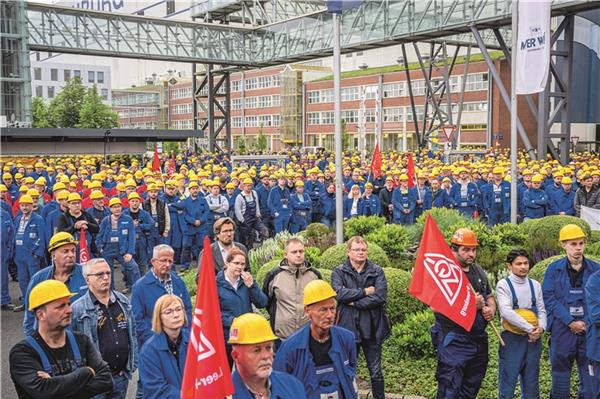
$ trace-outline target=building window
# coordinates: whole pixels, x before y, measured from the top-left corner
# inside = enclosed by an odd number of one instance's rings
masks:
[[[308,103],[310,104],[319,103],[320,101],[320,93],[317,89],[317,91],[312,91],[308,92]]]
[[[34,80],[42,80],[42,69],[40,67],[36,67],[35,69],[34,67]]]
[[[241,109],[242,107],[242,100],[241,98],[231,99],[231,105],[232,109]]]
[[[316,112],[310,112],[312,113],[308,113],[308,125],[319,125],[320,123],[320,113]]]
[[[460,84],[461,80],[460,76],[451,76],[450,78],[450,82],[451,92],[460,92]]]
[[[108,100],[108,89],[104,88],[102,88],[101,91],[101,95],[104,101]]]
[[[320,91],[320,102],[323,103],[332,103],[333,101],[333,89],[326,89]]]
[[[272,105],[272,101],[271,96],[262,96],[258,97],[258,107],[261,108],[271,107]]]
[[[234,92],[239,92],[241,89],[241,80],[230,81],[231,87],[231,91]]]
[[[488,90],[488,73],[481,73],[479,74],[474,74],[468,75],[465,88],[466,91],[471,91]]]
[[[374,123],[376,122],[375,109],[366,109],[365,112],[365,123]]]
[[[55,87],[53,86],[48,86],[47,91],[48,94],[48,98],[54,98],[55,94]]]
[[[73,70],[73,77],[76,78],[81,78],[81,71],[79,70]]]
[[[281,122],[281,115],[279,114],[276,114],[272,115],[272,122],[273,126],[280,126]]]
[[[321,112],[321,124],[326,125],[330,125],[334,124],[334,112],[328,111],[323,111],[325,112]]]
[[[488,108],[488,103],[486,102],[474,102],[472,103],[463,103],[463,112],[487,112]],[[458,105],[453,103],[453,112],[455,112],[454,110],[454,106],[455,104],[458,109]]]
[[[365,99],[375,99],[377,96],[378,86],[376,85],[371,85],[369,86],[365,86]]]
[[[417,120],[419,121],[423,120],[424,108],[423,106],[416,106],[415,109],[417,116]],[[412,110],[409,106],[407,109],[406,118],[407,121],[412,122],[413,120],[413,115]]]
[[[384,98],[395,97],[399,97],[403,96],[404,92],[404,86],[403,82],[394,82],[392,83],[387,83],[383,85],[383,96]]]
[[[425,95],[425,89],[426,85],[424,80],[414,80],[416,81],[412,81],[412,85],[413,95],[417,96],[424,95]]]
[[[280,75],[274,75],[273,77],[272,75],[271,83],[272,87],[279,87],[280,85],[281,78]]]
[[[243,125],[243,118],[241,117],[233,117],[232,120],[232,127],[237,128],[241,128]]]
[[[273,77],[269,76],[258,77],[258,88],[267,88],[272,86],[272,78]]]
[[[58,81],[58,69],[53,68],[49,71],[51,72],[50,75],[51,81]]]
[[[94,83],[95,81],[95,71],[88,71],[88,82],[90,83]]]
[[[259,126],[272,126],[272,120],[271,115],[260,115],[259,118]]]
[[[245,126],[248,127],[257,127],[257,116],[247,116],[245,119]]]
[[[34,94],[38,97],[43,97],[43,86],[36,86],[35,91],[36,94]]]
[[[402,120],[402,114],[403,109],[401,108],[384,108],[383,111],[383,122],[401,122]]]
[[[64,81],[67,82],[71,79],[71,70],[67,69],[66,68],[63,72],[64,76]]]
[[[249,109],[258,107],[257,106],[257,97],[249,97],[245,98],[245,108]]]
[[[346,122],[347,123],[357,123],[358,121],[358,115],[357,110],[343,110],[341,114],[342,121]]]
[[[257,78],[250,78],[245,80],[245,90],[253,90],[257,88],[258,87],[258,83]]]
[[[97,74],[97,83],[102,84],[104,83],[104,72],[100,71],[98,71]]]
[[[273,95],[272,98],[272,106],[275,107],[280,106],[281,102],[281,98],[280,95]]]
[[[359,98],[359,88],[357,87],[347,87],[341,89],[341,101],[351,101],[358,100]]]

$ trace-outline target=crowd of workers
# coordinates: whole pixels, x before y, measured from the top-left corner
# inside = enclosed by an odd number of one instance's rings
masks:
[[[391,331],[385,308],[388,284],[381,268],[368,259],[368,244],[359,236],[348,241],[348,259],[333,271],[330,285],[322,280],[318,271],[305,260],[303,242],[293,238],[285,244],[284,258],[259,287],[249,271],[248,250],[263,238],[284,230],[299,232],[315,220],[330,225],[335,222],[334,165],[329,154],[291,154],[288,164],[233,167],[226,156],[182,157],[154,171],[136,162],[104,164],[94,157],[45,159],[26,165],[13,161],[3,161],[2,210],[2,309],[25,310],[24,329],[27,338],[10,351],[11,375],[20,397],[124,397],[133,374],[139,365],[138,398],[179,398],[193,304],[179,274],[191,268],[193,258],[199,259],[204,235],[210,237],[227,350],[236,388],[235,398],[356,398],[356,357],[361,348],[366,358],[373,398],[384,398],[384,371],[381,367],[382,344]],[[458,230],[452,240],[452,249],[477,294],[478,316],[470,333],[438,313],[432,335],[438,358],[438,398],[476,397],[487,368],[488,345],[485,328],[498,309],[505,325],[502,335],[508,344],[500,349],[500,397],[512,397],[518,378],[534,398],[538,385],[540,339],[545,331],[551,332],[552,398],[568,398],[572,362],[578,362],[581,397],[599,397],[600,278],[599,265],[583,256],[586,238],[580,228],[572,225],[559,237],[568,256],[552,264],[542,285],[527,278],[529,268],[527,252],[510,252],[507,262],[511,275],[497,284],[497,305],[484,272],[475,264],[477,240],[472,231]],[[392,152],[385,154],[381,176],[374,177],[357,156],[347,156],[344,165],[344,219],[362,215],[382,215],[391,223],[413,224],[419,214],[432,207],[451,207],[470,217],[482,217],[490,224],[506,222],[510,213],[506,154],[493,154],[480,161],[466,161],[446,166],[438,157],[421,156],[416,162],[414,187],[409,188],[410,164],[404,156]],[[554,162],[519,160],[519,218],[535,218],[550,214],[578,214],[582,205],[600,209],[600,159],[592,154],[580,154],[564,168]],[[14,264],[23,303],[12,306],[8,291],[8,278]],[[122,268],[125,288],[119,293],[115,283],[115,260]],[[81,241],[87,242],[93,259],[80,265]],[[269,321],[251,311],[263,308],[269,313]]]

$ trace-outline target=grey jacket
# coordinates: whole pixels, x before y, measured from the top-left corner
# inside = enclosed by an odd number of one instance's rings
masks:
[[[600,189],[594,187],[587,193],[583,187],[580,187],[576,192],[574,207],[576,212],[576,216],[579,217],[581,216],[581,206],[584,206],[596,209],[600,209]]]
[[[72,318],[71,327],[73,331],[80,332],[90,337],[95,347],[99,350],[97,315],[97,310],[88,292],[72,304]],[[125,371],[128,379],[131,379],[138,366],[138,350],[136,334],[135,321],[130,301],[122,294],[116,291],[111,291],[115,296],[118,303],[123,310],[127,319],[127,326],[129,338],[130,351],[127,366]]]

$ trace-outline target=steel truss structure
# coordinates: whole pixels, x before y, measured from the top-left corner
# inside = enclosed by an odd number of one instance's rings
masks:
[[[215,70],[212,65],[207,65],[207,69],[205,74],[196,74],[194,78],[197,87],[194,92],[194,98],[197,105],[206,113],[207,117],[203,122],[200,129],[205,132],[208,140],[208,148],[210,152],[214,152],[215,150],[222,151],[223,147],[232,148],[231,135],[230,112],[231,108],[230,91],[230,72],[225,70]],[[220,140],[219,135],[221,132],[225,133],[224,137]],[[197,119],[197,111],[193,116]]]

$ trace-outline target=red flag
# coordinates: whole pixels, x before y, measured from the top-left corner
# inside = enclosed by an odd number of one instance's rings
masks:
[[[415,167],[412,153],[408,153],[407,156],[408,159],[407,164],[408,188],[413,188],[415,185]]]
[[[154,153],[152,166],[152,170],[153,172],[158,171],[160,171],[161,167],[160,166],[160,160],[159,158],[157,144],[155,143],[154,149]]]
[[[82,228],[80,231],[80,242],[79,240],[80,252],[79,263],[84,263],[90,260],[89,248],[88,247],[86,235],[86,231]]]
[[[432,310],[445,316],[468,331],[472,328],[476,314],[475,295],[466,275],[456,260],[433,218],[428,213],[409,289],[411,295],[430,306]]]
[[[175,153],[171,152],[170,163],[170,167],[169,174],[173,174],[176,173],[176,166],[175,161],[174,154]]]
[[[381,177],[382,173],[381,166],[382,168],[382,159],[381,154],[378,143],[376,143],[370,167],[370,169],[373,175],[377,178]]]
[[[216,284],[212,251],[203,251],[201,262],[201,269],[198,281],[198,288],[195,307],[193,314],[192,326],[181,390],[181,397],[188,399],[223,398],[234,393],[233,383],[226,353],[219,301]],[[209,238],[205,237],[204,248],[210,248]]]

